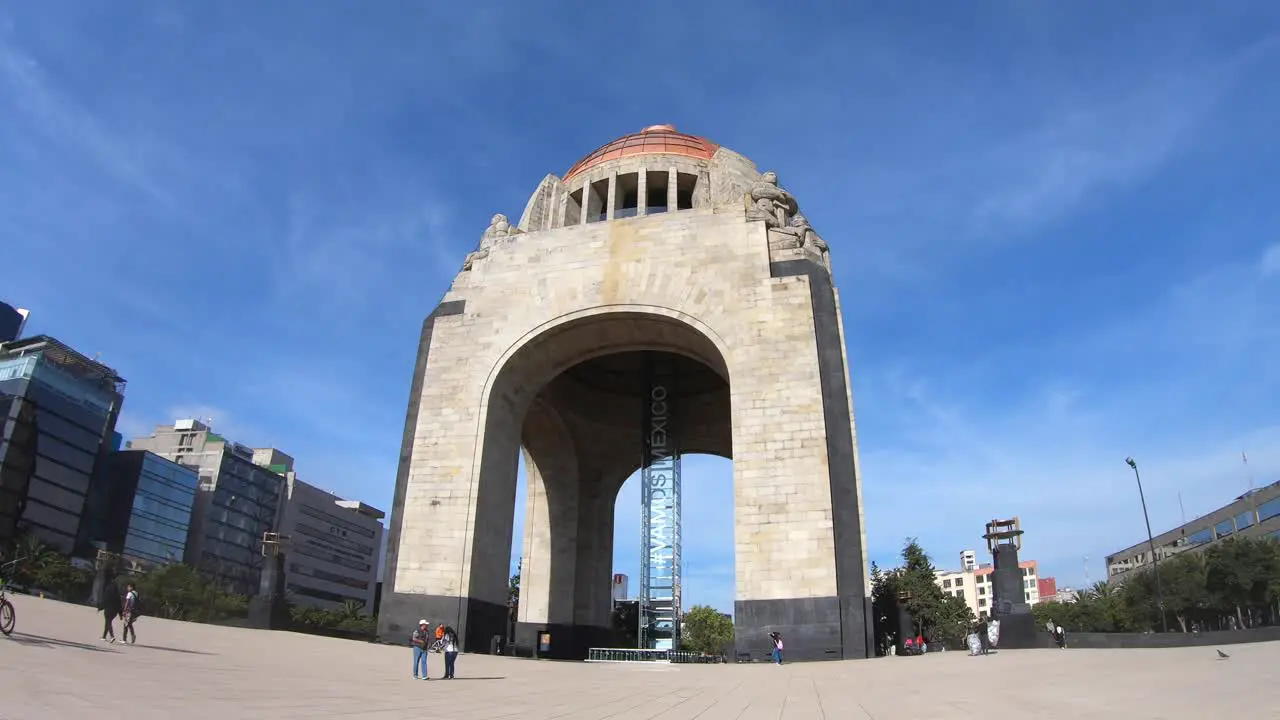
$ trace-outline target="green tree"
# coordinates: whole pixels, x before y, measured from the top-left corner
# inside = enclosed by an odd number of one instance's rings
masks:
[[[612,615],[612,625],[615,636],[615,643],[617,647],[632,648],[639,646],[638,627],[639,618],[638,613],[638,602],[620,602],[615,605]]]
[[[1246,627],[1245,610],[1249,611],[1251,618],[1254,609],[1264,611],[1276,599],[1276,589],[1280,582],[1280,545],[1270,538],[1246,538],[1240,537],[1220,542],[1207,549],[1205,558],[1207,588],[1221,610],[1236,617],[1240,627]]]
[[[727,652],[734,642],[734,627],[732,619],[713,608],[705,605],[699,605],[692,608],[683,615],[681,649],[709,654],[718,654]]]
[[[886,572],[874,566],[872,581],[873,609],[878,623],[888,619],[897,601],[903,602],[914,623],[914,627],[902,631],[923,635],[935,640],[956,641],[964,637],[973,618],[972,612],[962,599],[945,594],[937,584],[935,569],[928,555],[914,538],[909,538],[901,552],[902,567]],[[883,645],[885,638],[881,637],[878,641]]]
[[[1201,553],[1185,552],[1160,563],[1160,589],[1156,585],[1154,572],[1146,567],[1128,575],[1119,591],[1128,624],[1125,629],[1139,631],[1154,630],[1163,626],[1159,608],[1159,590],[1162,589],[1165,605],[1165,612],[1184,632],[1188,631],[1193,618],[1205,612],[1212,602],[1208,588],[1206,559]]]

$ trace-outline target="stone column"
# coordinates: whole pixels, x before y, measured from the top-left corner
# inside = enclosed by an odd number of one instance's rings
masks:
[[[616,200],[617,172],[610,173],[608,184],[606,214],[606,220],[610,221],[614,219],[615,206]]]
[[[675,212],[678,208],[678,170],[674,167],[668,168],[668,181],[667,196],[668,212]]]
[[[647,175],[645,167],[641,167],[638,171],[638,187],[637,210],[637,216],[644,216],[646,213],[647,197]]]
[[[588,223],[588,219],[590,203],[591,182],[589,177],[584,177],[582,183],[582,194],[580,220],[579,224],[584,225]]]

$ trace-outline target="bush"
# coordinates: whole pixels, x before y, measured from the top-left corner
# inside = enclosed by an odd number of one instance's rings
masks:
[[[292,628],[298,631],[319,634],[337,634],[363,636],[371,638],[376,634],[377,616],[363,613],[363,604],[355,601],[347,601],[341,609],[329,610],[306,606],[292,605],[289,610]]]

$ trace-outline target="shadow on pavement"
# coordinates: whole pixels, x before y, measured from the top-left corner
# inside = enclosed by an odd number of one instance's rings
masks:
[[[127,647],[145,648],[146,649],[187,654],[212,656],[214,653],[200,651],[187,649],[173,648],[161,646],[157,646],[142,644],[136,644],[132,645],[127,645]]]
[[[462,676],[453,678],[453,679],[458,680],[499,680],[506,679],[505,676],[486,677]]]
[[[116,651],[105,646],[69,641],[18,632],[11,634],[10,639],[21,644],[36,647],[50,648],[57,647],[66,647],[97,652],[115,653]]]
[[[65,647],[96,652],[102,652],[120,654],[121,650],[116,648],[138,648],[197,655],[212,655],[214,654],[201,651],[140,644],[130,645],[120,642],[111,645],[83,643],[18,632],[11,634],[10,639],[21,644],[36,647],[50,648],[57,647]]]

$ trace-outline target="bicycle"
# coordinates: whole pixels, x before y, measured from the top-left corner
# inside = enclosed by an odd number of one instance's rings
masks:
[[[8,636],[13,632],[16,622],[16,611],[12,603],[7,599],[6,592],[6,583],[1,573],[0,575],[0,631],[3,635]],[[20,558],[0,566],[0,571],[6,568],[14,568],[21,559]]]

